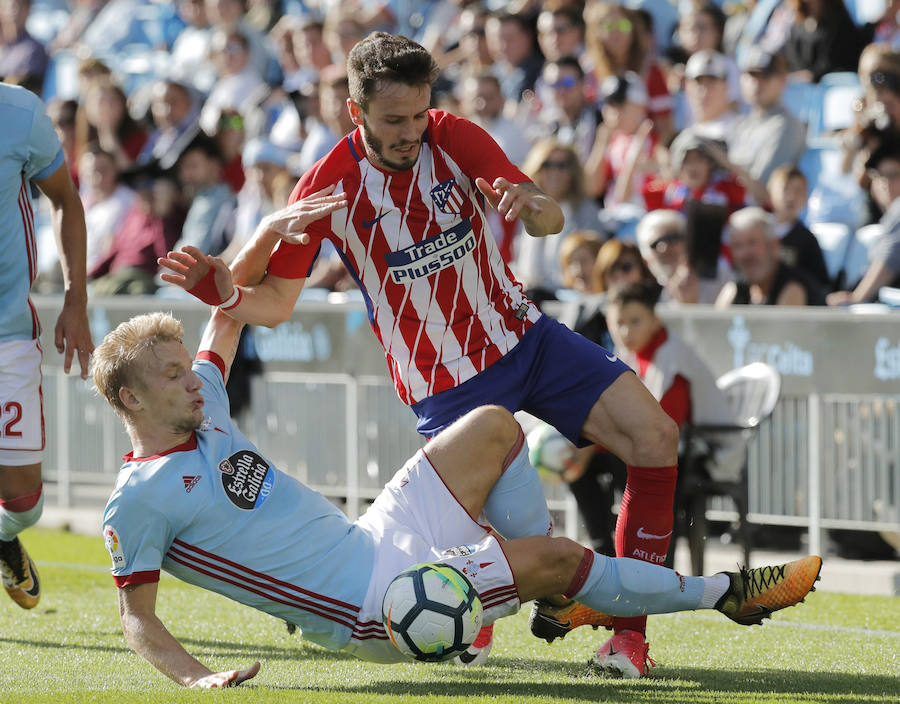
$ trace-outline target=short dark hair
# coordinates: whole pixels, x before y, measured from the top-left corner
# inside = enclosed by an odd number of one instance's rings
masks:
[[[194,138],[184,149],[179,156],[179,160],[189,153],[194,151],[198,151],[202,153],[209,159],[216,160],[224,164],[224,158],[220,149],[217,143],[213,138],[201,133]]]
[[[786,183],[793,179],[797,178],[802,179],[808,186],[808,181],[804,173],[799,169],[797,165],[788,163],[780,166],[773,170],[769,178],[769,183],[772,183],[779,179]]]
[[[347,68],[350,96],[363,110],[367,109],[369,100],[374,96],[380,82],[391,82],[414,86],[425,85],[432,86],[438,75],[439,70],[431,54],[419,44],[403,36],[380,32],[374,32],[359,42],[351,49],[347,61]]]
[[[573,70],[579,79],[584,79],[584,70],[576,57],[572,56],[564,56],[553,61],[547,62],[547,65],[555,65],[561,68],[568,68]]]
[[[638,303],[653,312],[659,296],[659,289],[648,282],[640,281],[623,284],[615,287],[609,292],[607,300],[607,305],[623,306],[629,303]]]

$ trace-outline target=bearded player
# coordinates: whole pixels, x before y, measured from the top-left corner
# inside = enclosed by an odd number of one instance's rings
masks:
[[[508,221],[520,218],[529,236],[541,237],[558,233],[565,224],[561,208],[511,163],[493,139],[476,124],[430,107],[432,85],[438,72],[434,61],[424,48],[403,36],[374,33],[354,46],[348,58],[350,117],[357,127],[299,180],[291,201],[326,190],[346,194],[349,207],[311,225],[303,235],[283,237],[262,223],[233,267],[236,287],[228,280],[220,291],[209,279],[193,287],[192,293],[246,323],[273,326],[289,318],[322,242],[330,240],[359,285],[399,397],[418,416],[417,431],[430,438],[468,411],[488,403],[525,411],[553,425],[577,446],[600,443],[627,463],[627,484],[617,523],[616,554],[662,565],[672,533],[678,429],[635,375],[616,356],[539,312],[502,260],[487,222],[489,206]],[[638,678],[650,669],[644,616],[615,620],[613,637],[593,655],[597,667],[614,675]],[[544,493],[534,468],[523,467],[519,474],[505,473],[497,488],[526,507]],[[508,539],[547,534],[552,528],[527,513],[511,513],[493,527]],[[461,659],[482,661],[491,645],[489,628]],[[561,617],[553,604],[540,603],[534,615],[537,621]],[[254,274],[266,271],[265,278],[256,286]]]

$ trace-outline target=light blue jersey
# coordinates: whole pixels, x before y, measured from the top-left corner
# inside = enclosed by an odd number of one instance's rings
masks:
[[[30,180],[45,180],[65,162],[60,141],[40,99],[26,89],[0,83],[0,253],[0,340],[33,339],[39,336],[39,322],[29,299],[30,287],[37,273],[37,258],[33,212],[30,194]]]
[[[341,649],[349,640],[372,575],[375,548],[372,536],[353,523],[326,498],[273,467],[233,424],[217,355],[201,352],[193,367],[202,380],[207,417],[189,442],[152,458],[135,459],[127,455],[104,515],[103,534],[113,562],[112,573],[118,587],[158,581],[160,568],[185,581],[219,593],[297,625],[305,638],[331,649]]]

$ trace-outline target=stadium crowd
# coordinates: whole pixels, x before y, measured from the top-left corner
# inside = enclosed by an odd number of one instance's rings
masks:
[[[483,126],[530,178],[565,209],[566,227],[556,238],[525,238],[521,225],[495,218],[493,230],[505,260],[536,301],[606,290],[610,277],[639,271],[657,282],[663,299],[682,303],[832,305],[894,299],[890,288],[900,282],[900,155],[900,141],[892,133],[900,117],[900,33],[895,2],[845,5],[842,0],[763,0],[741,3],[641,0],[616,2],[455,0],[80,0],[1,0],[0,5],[0,76],[43,95],[59,133],[87,214],[88,274],[92,295],[173,293],[158,277],[157,257],[188,243],[231,262],[261,217],[285,204],[298,177],[354,128],[347,111],[346,54],[369,31],[384,30],[412,36],[435,55],[442,70],[432,102]],[[334,252],[323,251],[308,282],[306,296],[356,289]],[[61,280],[53,246],[41,248],[39,291],[58,291]],[[46,212],[42,240],[53,238]]]

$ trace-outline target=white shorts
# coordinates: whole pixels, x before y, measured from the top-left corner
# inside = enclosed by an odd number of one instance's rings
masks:
[[[42,462],[45,440],[42,402],[41,375],[42,350],[37,340],[12,340],[0,342],[0,466],[15,466],[35,464]]]
[[[471,518],[434,469],[421,449],[395,475],[365,514],[356,521],[358,525],[374,537],[375,543],[374,569],[365,598],[348,644],[344,649],[363,660],[386,663],[408,660],[391,642],[383,626],[381,609],[384,595],[392,580],[410,566],[424,562],[440,562],[454,566],[466,575],[478,591],[483,607],[483,624],[487,625],[499,618],[517,613],[521,605],[512,572],[499,541],[489,533],[489,528]]]

